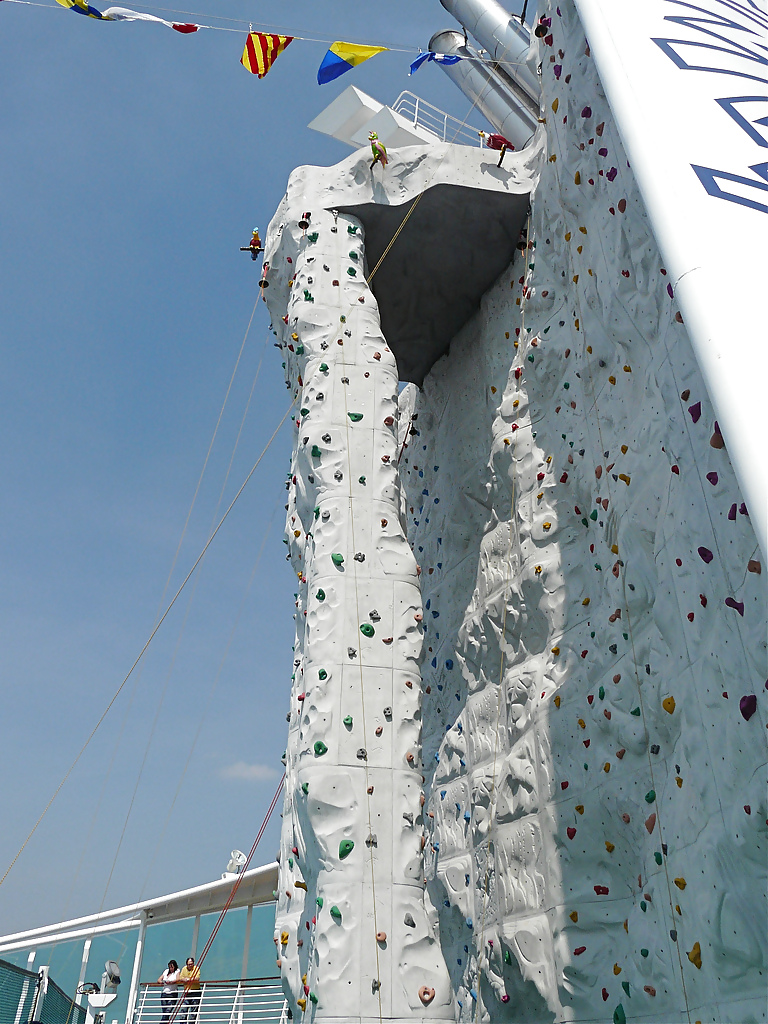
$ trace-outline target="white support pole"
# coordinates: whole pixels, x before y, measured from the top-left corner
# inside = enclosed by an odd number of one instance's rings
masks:
[[[85,980],[85,976],[87,968],[92,940],[91,938],[87,938],[84,943],[81,965],[76,994],[75,1001],[78,1005],[82,1005],[84,997],[80,990]]]
[[[147,913],[142,911],[135,951],[133,970],[130,984],[126,1014],[125,1024],[131,1024],[135,1008],[139,985],[147,923]]]
[[[23,1011],[29,989],[29,979],[25,979],[23,984],[17,1009],[14,1021],[14,1024],[20,1024]],[[28,954],[27,965],[27,970],[31,972],[36,953],[35,949]]]
[[[241,979],[245,979],[247,976],[251,930],[252,922],[253,907],[251,904],[247,909],[243,954],[241,970]]]
[[[197,956],[197,948],[199,939],[199,935],[201,915],[199,914],[194,918],[192,940],[190,954],[195,960]]]
[[[40,1019],[43,1005],[47,991],[48,986],[49,972],[50,968],[47,964],[39,968],[38,975],[37,988],[32,1009],[29,1020],[34,1021]]]

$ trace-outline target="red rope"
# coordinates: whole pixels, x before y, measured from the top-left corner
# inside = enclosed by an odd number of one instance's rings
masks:
[[[285,773],[283,773],[267,812],[245,862],[242,870],[238,875],[226,902],[221,911],[209,938],[197,962],[198,973],[210,949],[227,912],[242,882],[276,805],[285,781]],[[183,997],[177,1001],[168,1024],[174,1024],[183,1002],[183,998],[189,991],[193,983],[193,978],[185,983]]]

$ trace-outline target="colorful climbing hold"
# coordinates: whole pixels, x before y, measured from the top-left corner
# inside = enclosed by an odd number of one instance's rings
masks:
[[[742,717],[748,722],[757,710],[757,699],[755,694],[749,694],[741,697],[739,706]]]
[[[662,705],[665,711],[670,714],[673,714],[676,706],[675,700],[673,696],[668,696],[662,701]]]
[[[335,921],[340,922],[342,918],[341,910],[336,905],[332,905],[330,909],[330,915]]]
[[[340,553],[332,553],[331,558],[333,563],[336,567],[340,567],[344,561],[344,556]]]
[[[354,848],[354,841],[347,839],[343,839],[339,845],[339,858],[342,860],[349,856]]]
[[[328,748],[322,740],[317,740],[314,744],[314,752],[316,756],[322,756],[327,752]]]
[[[363,623],[360,627],[360,632],[365,636],[369,638],[373,637],[375,634],[375,630],[373,626],[369,623]]]
[[[697,940],[694,944],[691,951],[687,953],[687,957],[692,964],[698,969],[700,970],[702,966],[701,949],[700,944]]]
[[[359,422],[363,417],[363,413],[348,412],[349,419],[353,422]]]

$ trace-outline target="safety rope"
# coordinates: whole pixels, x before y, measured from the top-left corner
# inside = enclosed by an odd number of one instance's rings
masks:
[[[4,883],[8,875],[24,850],[61,790],[69,778],[99,728],[119,696],[128,680],[192,576],[254,473],[289,414],[295,403],[293,401],[286,410],[276,428],[216,527],[165,610],[124,678],[118,687],[75,758],[0,880],[0,886]]]

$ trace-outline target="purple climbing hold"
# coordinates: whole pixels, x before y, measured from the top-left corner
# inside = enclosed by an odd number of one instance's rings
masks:
[[[697,423],[701,416],[701,402],[699,401],[690,406],[688,410],[691,416],[693,423]]]
[[[713,557],[714,557],[712,551],[707,548],[703,546],[698,546],[698,553],[704,562],[708,564],[712,561]]]
[[[587,105],[583,108],[581,112],[581,117],[588,118],[592,116],[592,111],[591,107]]]
[[[598,150],[598,154],[602,157],[607,157],[608,153],[608,151],[606,147],[602,147]]]
[[[553,70],[555,78],[559,80],[562,72],[562,65],[555,64]]]
[[[671,299],[674,297],[674,294],[672,286],[669,282],[666,287],[666,289]]]
[[[748,515],[747,507],[746,507],[745,503],[742,502],[739,508],[739,513],[746,516]]]
[[[607,180],[612,182],[615,178],[617,174],[617,168],[614,166],[607,171],[605,176]]]
[[[713,486],[717,485],[718,481],[718,473],[714,471],[706,474],[706,478]]]
[[[737,508],[737,504],[734,502],[731,506],[728,513],[728,519],[732,521],[736,521]]]
[[[747,722],[757,710],[757,700],[756,695],[752,694],[744,695],[740,700],[740,711],[743,717]]]
[[[742,618],[744,614],[744,603],[736,601],[734,597],[727,597],[725,600],[725,605],[736,610]]]

